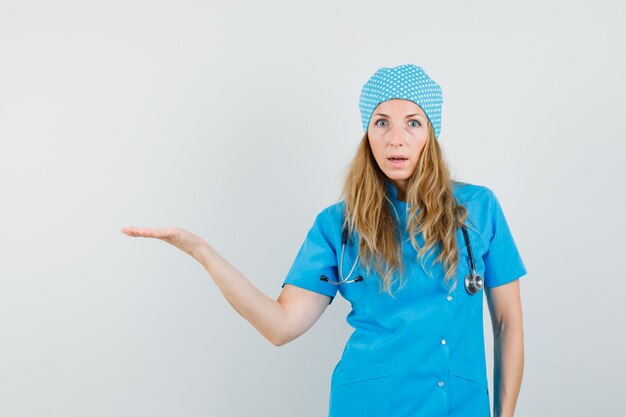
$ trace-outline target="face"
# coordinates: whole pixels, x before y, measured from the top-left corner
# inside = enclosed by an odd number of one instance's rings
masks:
[[[398,198],[403,199],[409,177],[413,174],[422,150],[425,145],[428,135],[428,123],[426,115],[418,105],[411,101],[402,99],[393,99],[380,103],[373,111],[368,128],[369,143],[376,161],[383,172],[393,183],[398,191]],[[394,157],[398,157],[397,161]]]

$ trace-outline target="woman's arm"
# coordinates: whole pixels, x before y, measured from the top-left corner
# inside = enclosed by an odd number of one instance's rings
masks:
[[[318,320],[329,304],[330,296],[311,291],[291,285],[285,285],[276,301],[268,297],[251,284],[247,278],[209,245],[204,243],[195,257],[210,275],[224,296],[237,312],[248,321],[264,336],[276,346],[281,346],[297,338],[307,330]]]
[[[280,346],[300,336],[316,322],[329,304],[329,296],[300,288],[292,285],[285,285],[277,301],[273,300],[259,290],[239,271],[198,236],[181,228],[175,227],[155,229],[148,228],[125,227],[122,232],[133,237],[147,237],[161,239],[190,255],[204,267],[227,300],[239,314],[252,324],[263,336],[276,346]]]
[[[519,278],[509,283],[497,287],[485,288],[487,300],[491,317],[494,339],[494,417],[513,417],[521,385],[524,364],[523,323],[519,285]]]

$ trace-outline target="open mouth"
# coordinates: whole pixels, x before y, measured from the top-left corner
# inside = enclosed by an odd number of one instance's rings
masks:
[[[398,157],[390,157],[392,158],[388,158],[389,164],[392,168],[396,168],[403,169],[407,164],[408,158]]]

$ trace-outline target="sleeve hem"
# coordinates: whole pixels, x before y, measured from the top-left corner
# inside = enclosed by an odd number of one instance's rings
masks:
[[[284,281],[281,287],[282,287],[283,289],[286,284],[290,284],[295,286],[301,288],[320,294],[330,297],[329,304],[328,302],[329,306],[333,301],[336,293],[336,291],[333,291],[332,294],[330,293],[326,290],[306,285],[299,282],[291,282],[287,280],[285,281]]]
[[[499,279],[495,282],[490,281],[489,284],[486,279],[485,282],[485,288],[492,288],[501,286],[507,284],[516,280],[526,275],[527,275],[527,273],[526,269],[522,269],[511,275],[507,277]]]

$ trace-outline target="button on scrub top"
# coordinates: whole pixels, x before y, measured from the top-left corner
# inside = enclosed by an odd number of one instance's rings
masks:
[[[362,274],[365,280],[337,286],[320,280],[321,275],[338,282],[338,266],[341,255],[341,227],[345,204],[344,200],[324,208],[316,217],[282,285],[290,284],[329,296],[331,304],[338,291],[353,306],[346,320],[354,329],[332,374],[329,405],[329,417],[393,417],[440,416],[487,417],[491,415],[487,378],[483,326],[483,289],[474,295],[467,294],[463,280],[469,272],[468,253],[460,227],[457,231],[459,258],[456,289],[450,293],[443,280],[444,270],[440,263],[432,263],[438,252],[430,253],[424,261],[426,271],[421,267],[405,230],[408,204],[398,200],[396,188],[387,180],[387,195],[393,203],[403,235],[403,257],[408,272],[406,284],[399,291],[397,282],[392,288],[395,298],[379,290],[379,276],[374,267],[368,275],[359,260],[350,279]],[[527,271],[518,251],[500,204],[494,193],[485,186],[456,182],[452,188],[458,202],[466,207],[469,213],[466,223],[477,271],[484,279],[484,285],[489,288],[506,284],[524,275]],[[343,272],[347,276],[356,258],[356,238],[345,249]],[[420,246],[424,243],[421,233],[416,238]]]

